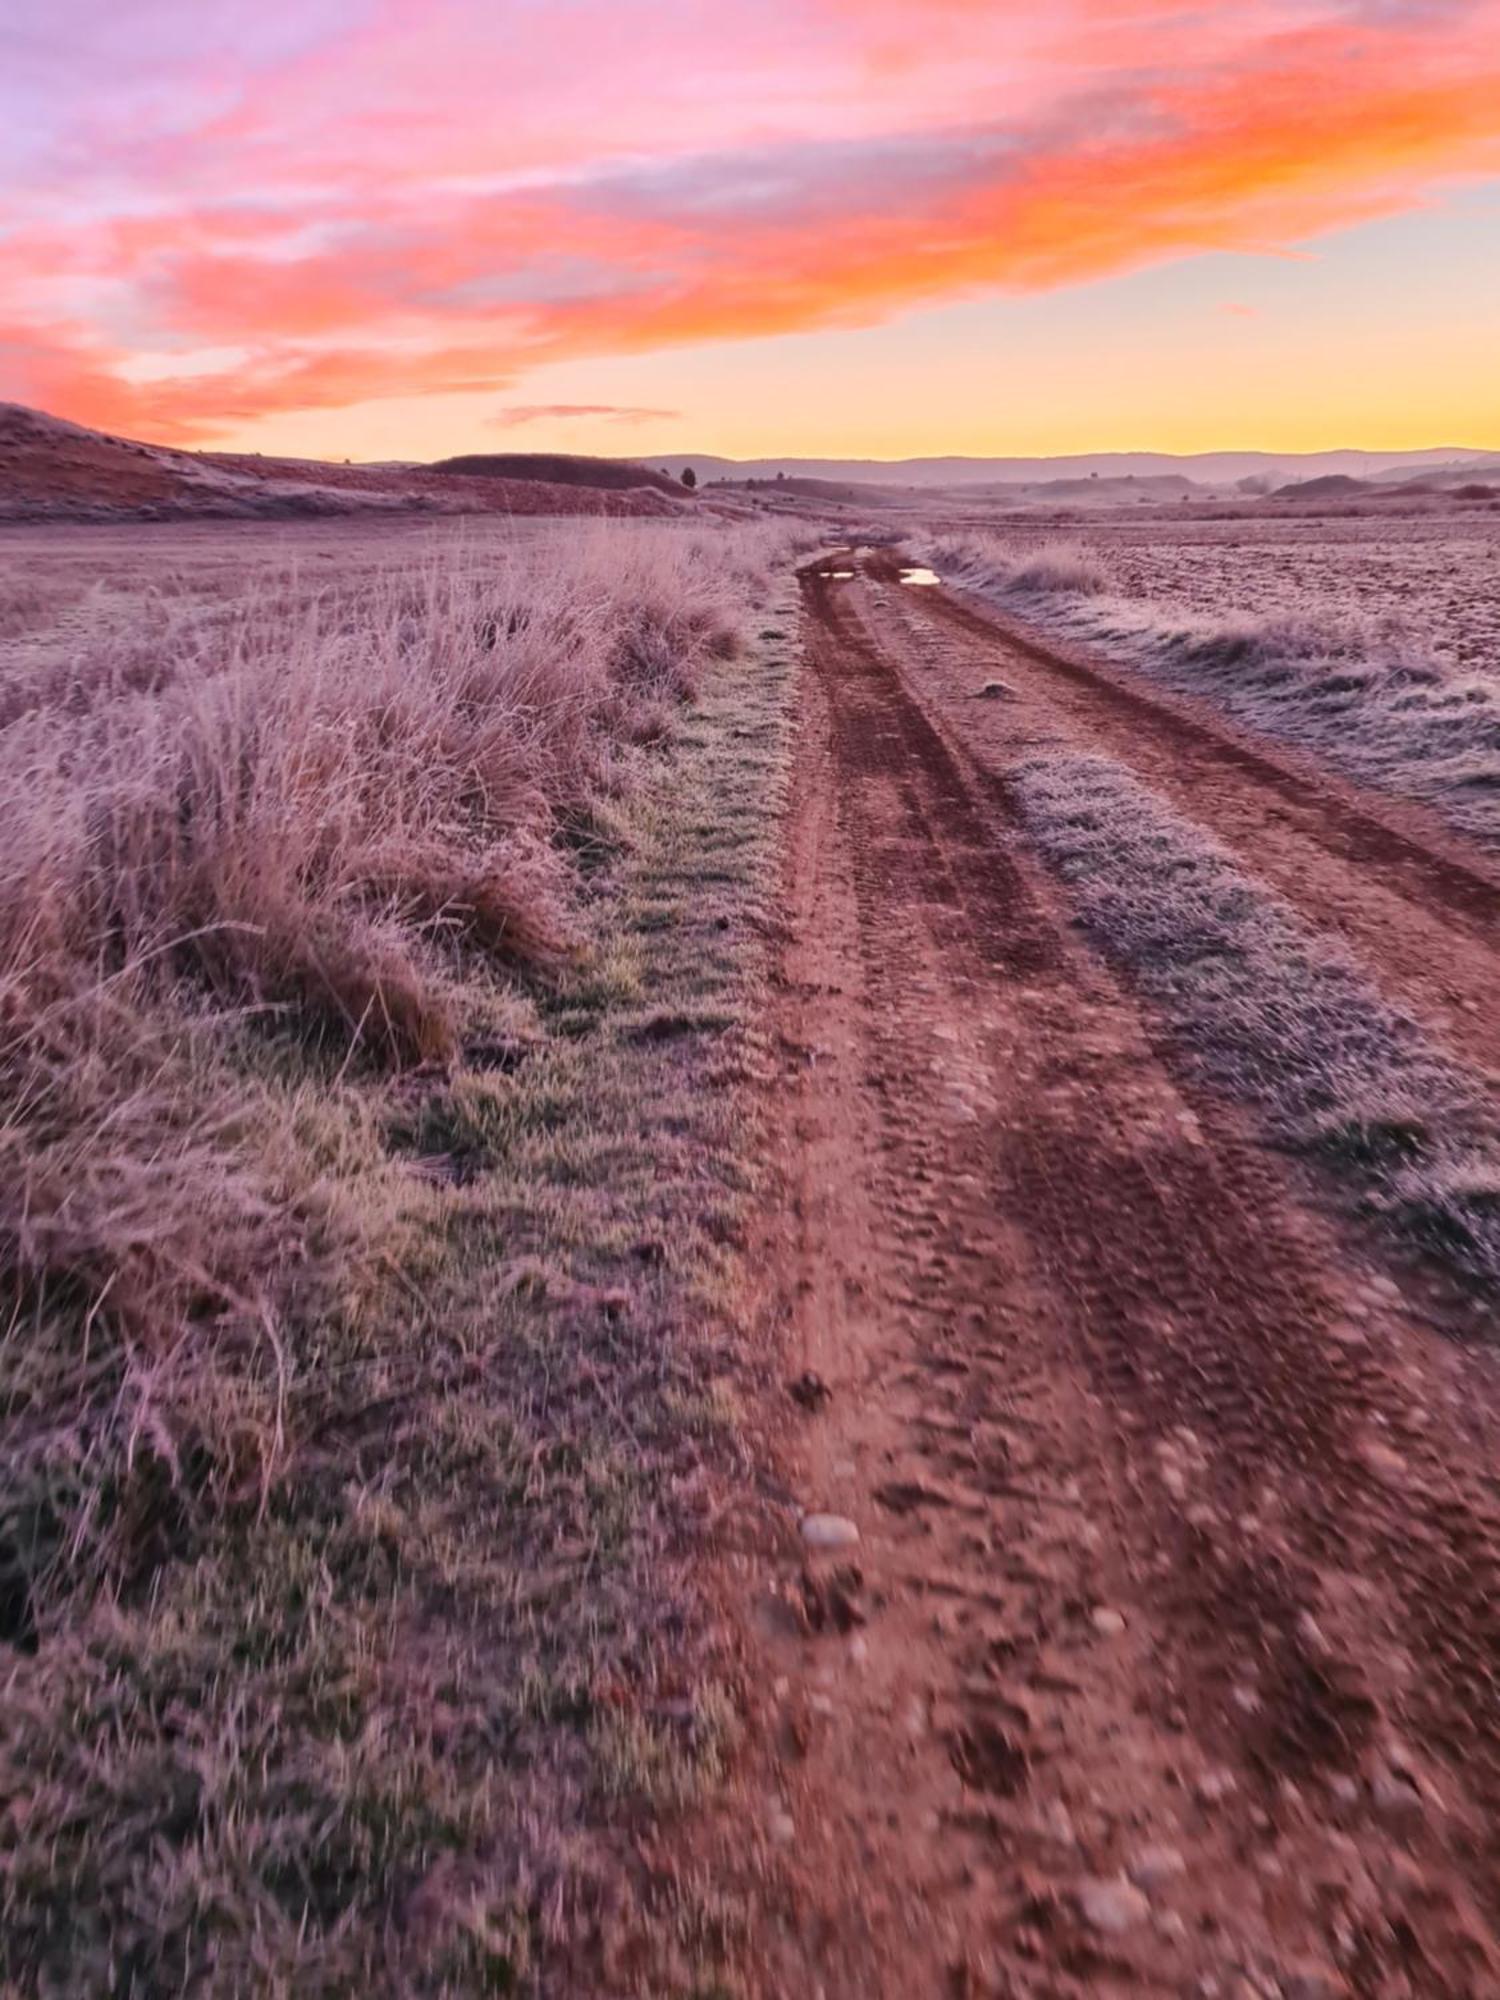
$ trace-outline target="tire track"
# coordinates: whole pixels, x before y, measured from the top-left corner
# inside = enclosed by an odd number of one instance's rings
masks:
[[[791,1371],[814,1370],[833,1394],[794,1447],[798,1493],[861,1524],[858,1563],[808,1555],[768,1577],[764,1647],[788,1753],[779,1777],[808,1870],[765,1990],[791,1992],[812,1964],[828,1994],[1194,1992],[1213,1979],[1248,1993],[1490,1994],[1500,1990],[1492,1908],[1495,1711],[1497,1524],[1471,1444],[1441,1406],[1396,1289],[1358,1266],[1229,1115],[1191,1101],[1155,1052],[1153,1025],[1080,946],[1012,822],[1001,780],[957,738],[925,636],[938,612],[891,605],[889,580],[844,584],[804,577],[811,672],[787,882],[791,937],[780,972],[776,1102],[783,1199],[771,1205],[762,1250]]]
[[[1117,759],[1218,836],[1314,923],[1344,939],[1379,966],[1391,990],[1405,995],[1437,1022],[1455,1047],[1500,1068],[1500,1018],[1492,999],[1500,984],[1500,867],[1417,807],[1360,792],[1345,780],[1282,747],[1251,741],[1209,709],[1151,687],[1098,659],[1047,644],[975,597],[901,590],[898,566],[882,557],[869,565],[886,602],[869,607],[897,647],[925,656],[937,670],[923,675],[924,694],[936,702],[949,726],[978,748],[1005,743],[1006,758],[1080,738]],[[968,705],[975,687],[998,675],[1013,692],[994,712]]]

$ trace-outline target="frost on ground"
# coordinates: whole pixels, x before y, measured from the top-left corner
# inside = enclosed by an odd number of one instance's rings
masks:
[[[1485,515],[1463,524],[1311,523],[1261,529],[1243,524],[1138,524],[1090,532],[1086,541],[974,535],[945,539],[935,553],[948,578],[989,596],[1041,630],[1098,647],[1178,692],[1209,698],[1241,722],[1328,760],[1360,782],[1423,801],[1459,830],[1488,846],[1500,845],[1500,528]]]
[[[1432,1046],[1416,1019],[1385,1001],[1350,954],[1307,927],[1275,892],[1238,868],[1226,850],[1108,759],[1059,754],[1027,762],[1014,776],[1027,829],[1070,890],[1085,929],[1170,1020],[1198,1073],[1217,1088],[1254,1106],[1279,1142],[1327,1161],[1390,1228],[1487,1286],[1500,1282],[1500,1139],[1482,1080]]]
[[[584,1836],[606,1804],[678,1797],[712,1767],[725,1725],[706,1677],[663,1691],[660,1648],[698,1658],[663,1549],[674,1500],[732,1458],[707,1300],[731,1232],[736,1166],[725,1071],[791,671],[764,605],[785,538],[662,525],[506,536],[410,531],[51,533],[7,544],[0,582],[0,1400],[0,1987],[47,1992],[506,1991],[603,1919],[619,1888]]]

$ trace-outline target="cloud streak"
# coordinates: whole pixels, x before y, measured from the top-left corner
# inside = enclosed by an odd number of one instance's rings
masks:
[[[489,420],[492,425],[501,428],[517,428],[540,422],[594,419],[623,424],[647,421],[677,421],[682,413],[673,409],[603,404],[550,404],[515,405],[494,414]]]
[[[336,0],[213,10],[150,0],[139,37],[113,62],[72,55],[110,15],[94,0],[65,0],[44,43],[0,40],[0,113],[17,90],[6,146],[19,156],[0,204],[0,392],[86,421],[190,443],[272,414],[447,392],[508,390],[548,363],[877,322],[926,303],[1079,283],[1198,252],[1283,250],[1324,230],[1408,208],[1444,183],[1500,170],[1500,0],[1251,0],[1232,9],[1185,10],[1176,0],[1068,0],[1050,13],[997,0],[725,1],[561,0]],[[536,405],[497,417],[654,415],[617,405]]]

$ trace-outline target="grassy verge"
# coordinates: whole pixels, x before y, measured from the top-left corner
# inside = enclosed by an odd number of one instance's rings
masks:
[[[952,537],[935,544],[933,558],[948,576],[1049,630],[1107,648],[1175,692],[1208,699],[1256,731],[1326,759],[1356,781],[1430,806],[1458,830],[1488,847],[1500,846],[1500,689],[1492,675],[1467,672],[1438,656],[1420,629],[1393,613],[1380,618],[1318,608],[1299,614],[1236,609],[1224,614],[1196,614],[1121,592],[1099,552],[1063,541],[1031,550],[1014,549],[997,537]]]
[[[174,1216],[195,1174],[252,1157],[248,1184],[212,1190],[225,1224],[296,1211],[295,1254],[276,1272],[278,1312],[253,1324],[220,1308],[228,1281],[214,1264],[211,1310],[179,1285],[171,1306],[193,1337],[153,1337],[155,1291],[123,1334],[98,1286],[19,1293],[6,1338],[6,1644],[0,1650],[0,1977],[18,1991],[84,1994],[575,1991],[641,1938],[650,1889],[636,1862],[642,1831],[711,1780],[733,1722],[708,1673],[710,1642],[684,1580],[699,1521],[735,1460],[729,1299],[745,1185],[734,1097],[792,675],[790,586],[745,658],[709,658],[667,758],[640,751],[614,820],[618,845],[585,840],[584,951],[518,987],[497,959],[471,953],[442,987],[454,1041],[439,1060],[367,1068],[336,1043],[213,1016],[174,1030],[174,1058],[233,1072],[237,1094],[205,1111],[197,1156],[142,1081],[135,1100],[168,1124],[130,1157],[169,1165]]]
[[[1059,754],[1020,766],[1014,781],[1026,824],[1045,857],[1065,879],[1086,932],[1163,1012],[1199,1075],[1260,1112],[1276,1140],[1331,1165],[1348,1191],[1404,1240],[1488,1289],[1500,1284],[1500,1138],[1485,1081],[1433,1046],[1418,1021],[1386,1001],[1346,950],[1312,930],[1268,887],[1239,869],[1225,849],[1107,759]]]

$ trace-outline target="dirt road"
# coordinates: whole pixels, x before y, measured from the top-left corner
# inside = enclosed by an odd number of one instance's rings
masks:
[[[857,1547],[768,1557],[755,1581],[765,1754],[749,1761],[747,1805],[784,1887],[763,1948],[765,1990],[789,1995],[1096,1994],[1500,1995],[1500,1375],[1484,1347],[1438,1328],[1438,1298],[1336,1219],[1230,1106],[1193,1094],[1162,1027],[1087,949],[1010,808],[1005,771],[1033,749],[1102,749],[1215,832],[1470,1058],[1496,1059],[1495,878],[1428,827],[1019,638],[978,607],[903,582],[888,556],[804,577],[809,657],[785,875],[789,930],[774,982],[779,1073],[768,1106],[778,1178],[759,1248],[788,1377],[811,1371],[789,1413],[785,1476],[801,1507],[856,1523]]]

